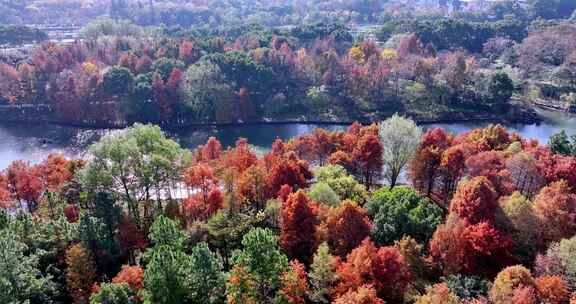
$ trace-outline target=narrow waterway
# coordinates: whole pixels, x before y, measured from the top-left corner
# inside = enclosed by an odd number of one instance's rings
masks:
[[[25,160],[33,163],[41,160],[51,153],[59,152],[71,156],[81,157],[85,152],[90,144],[97,140],[106,133],[117,131],[99,130],[91,130],[51,125],[40,125],[36,126],[24,125],[12,125],[0,124],[0,170],[6,167],[14,160]],[[168,132],[169,136],[176,140],[184,147],[193,148],[205,142],[211,136],[218,138],[224,146],[233,145],[238,138],[245,138],[256,147],[267,148],[276,138],[287,139],[310,132],[319,127],[331,130],[340,130],[346,126],[334,125],[292,124],[280,125],[264,125],[257,125],[190,128]],[[520,133],[523,137],[536,139],[545,144],[551,135],[564,130],[570,135],[576,134],[576,115],[542,110],[537,110],[543,119],[543,123],[536,125],[514,124],[506,125],[510,130]],[[469,123],[448,123],[424,125],[423,128],[440,127],[454,133],[460,133],[474,128],[485,127],[490,123],[476,122]]]

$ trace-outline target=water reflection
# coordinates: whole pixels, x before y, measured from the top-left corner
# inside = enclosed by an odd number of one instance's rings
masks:
[[[88,146],[110,131],[104,130],[90,130],[50,125],[40,125],[36,126],[24,125],[0,125],[0,169],[8,166],[10,162],[20,159],[32,162],[37,162],[45,158],[48,154],[58,152],[63,153],[71,157],[82,157]],[[252,145],[259,147],[268,147],[277,138],[288,139],[301,134],[310,132],[319,127],[331,130],[343,130],[346,126],[326,125],[288,124],[290,125],[256,125],[216,127],[189,128],[176,131],[167,131],[168,135],[180,143],[182,147],[193,148],[204,143],[211,136],[218,138],[222,143],[224,147],[232,146],[239,137],[247,138]],[[524,137],[537,139],[541,143],[546,143],[551,135],[565,129],[569,135],[576,134],[576,116],[562,113],[538,110],[544,121],[539,125],[522,125],[518,124],[506,125],[510,130],[518,132]],[[485,127],[489,123],[451,123],[449,124],[434,124],[422,126],[426,129],[433,127],[441,127],[453,133],[461,133],[474,128]]]
[[[80,132],[76,129],[51,125],[2,125],[0,128],[0,168],[5,168],[8,164],[14,160],[20,159],[35,162],[44,159],[49,153],[63,153],[67,155],[80,155],[88,143],[92,142],[96,138],[90,134],[107,132],[105,131],[93,131]]]

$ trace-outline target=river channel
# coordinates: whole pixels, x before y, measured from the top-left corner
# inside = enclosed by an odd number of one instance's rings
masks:
[[[89,145],[98,140],[102,136],[110,132],[118,132],[113,130],[100,130],[82,129],[52,125],[14,125],[2,124],[0,118],[0,169],[7,167],[13,160],[24,160],[33,163],[40,161],[51,153],[63,153],[71,157],[84,157]],[[280,125],[254,125],[211,127],[188,128],[175,131],[167,131],[168,135],[179,143],[182,147],[193,148],[205,142],[211,136],[218,138],[224,146],[230,146],[239,138],[247,138],[250,143],[256,147],[265,149],[277,138],[288,139],[314,130],[319,127],[331,130],[337,130],[345,128],[345,126],[337,125],[290,124]],[[533,138],[538,140],[542,143],[546,143],[550,136],[564,129],[569,135],[576,134],[576,115],[542,110],[537,110],[543,119],[541,124],[505,124],[508,129],[519,133],[526,138]],[[489,122],[473,122],[463,123],[454,123],[429,124],[421,126],[425,129],[433,127],[441,127],[453,133],[460,133],[475,128],[488,126]]]

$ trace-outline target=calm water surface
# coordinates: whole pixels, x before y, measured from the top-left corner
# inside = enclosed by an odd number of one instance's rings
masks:
[[[7,167],[11,161],[22,159],[33,163],[44,159],[49,153],[60,152],[72,157],[82,157],[89,145],[110,131],[104,130],[90,130],[50,125],[31,126],[27,125],[0,125],[0,169]],[[252,145],[265,148],[269,146],[276,138],[287,139],[309,132],[320,126],[304,124],[290,124],[288,125],[259,125],[196,128],[183,129],[176,132],[168,132],[169,136],[176,140],[184,147],[193,148],[205,142],[210,136],[214,136],[220,140],[224,146],[231,146],[240,137],[247,138]],[[545,144],[550,136],[562,130],[566,130],[569,135],[576,134],[576,116],[568,114],[538,110],[545,121],[538,125],[524,125],[518,124],[506,125],[510,130],[515,131],[527,138],[534,138]],[[460,133],[474,128],[485,127],[489,123],[450,123],[425,125],[424,128],[441,127],[453,133]],[[331,130],[337,130],[344,129],[344,126],[324,125],[319,127]]]

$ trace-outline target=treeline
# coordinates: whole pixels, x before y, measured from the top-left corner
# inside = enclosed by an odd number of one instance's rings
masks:
[[[414,33],[425,43],[431,43],[439,50],[464,49],[473,53],[482,53],[485,44],[491,39],[498,37],[505,37],[517,42],[521,42],[527,35],[529,30],[529,24],[527,20],[515,19],[510,19],[495,21],[485,21],[481,22],[473,21],[467,21],[463,19],[455,18],[440,18],[432,20],[421,19],[411,20],[392,20],[385,23],[376,34],[381,41],[388,41],[393,35]]]
[[[571,17],[576,6],[572,0],[537,0],[519,1],[515,0],[470,2],[458,0],[419,0],[415,1],[389,0],[311,1],[307,0],[257,1],[227,1],[217,0],[187,1],[163,0],[111,0],[103,1],[81,0],[57,0],[51,1],[29,0],[2,0],[0,4],[0,22],[7,24],[68,24],[83,25],[98,17],[107,16],[116,19],[125,19],[144,26],[163,24],[170,26],[199,27],[212,28],[224,25],[231,26],[259,23],[269,26],[280,26],[319,22],[336,22],[362,24],[384,22],[392,17],[407,19],[443,17],[449,15],[471,20],[501,20],[512,16],[529,19],[566,19]]]
[[[422,130],[409,120],[395,116],[379,125],[363,126],[356,124],[341,132],[318,130],[287,141],[277,140],[268,152],[257,156],[246,140],[239,139],[234,147],[224,148],[214,137],[193,151],[186,151],[164,135],[158,127],[141,125],[108,135],[90,148],[89,160],[70,160],[54,154],[38,165],[16,160],[0,174],[0,253],[3,259],[0,265],[1,302],[58,303],[328,303],[344,304],[371,303],[568,303],[575,286],[573,247],[576,233],[575,158],[561,148],[566,141],[556,136],[551,149],[494,125],[461,134],[450,134],[441,129]],[[406,169],[409,180],[401,186],[396,183]]]
[[[511,18],[498,21],[467,21],[455,18],[429,20],[392,20],[384,24],[377,33],[379,39],[386,40],[385,47],[393,45],[408,35],[415,34],[424,44],[431,43],[440,53],[444,50],[465,50],[473,54],[479,69],[505,72],[513,81],[518,93],[527,100],[541,99],[565,102],[567,106],[574,104],[576,94],[574,60],[576,55],[574,51],[575,23],[567,21],[545,21],[541,19]]]
[[[507,18],[499,19],[431,16],[414,19],[400,17],[388,18],[376,35],[381,41],[365,40],[341,23],[317,23],[286,28],[271,28],[256,24],[207,28],[165,27],[141,27],[127,21],[100,19],[86,26],[81,32],[82,39],[68,45],[42,44],[23,58],[7,56],[0,65],[0,104],[48,104],[53,108],[57,121],[89,125],[123,125],[135,122],[151,122],[160,124],[221,123],[277,120],[376,121],[397,111],[427,121],[443,118],[501,116],[505,113],[523,113],[520,103],[508,103],[514,94],[528,101],[552,101],[567,109],[576,102],[576,74],[574,36],[576,26],[571,21],[535,19],[514,5],[501,12]]]
[[[436,114],[458,110],[465,113],[504,113],[515,88],[511,78],[501,71],[480,69],[473,55],[459,50],[438,52],[432,43],[425,44],[415,35],[405,35],[390,47],[381,47],[370,41],[355,43],[347,29],[339,24],[319,24],[283,30],[252,26],[210,33],[190,31],[162,31],[137,28],[126,33],[127,28],[109,21],[88,26],[85,34],[87,39],[64,45],[46,43],[33,50],[28,59],[15,65],[0,64],[0,86],[4,101],[11,104],[50,104],[61,121],[82,122],[228,122],[313,118],[330,121],[347,119],[372,120],[399,112],[434,119]]]

